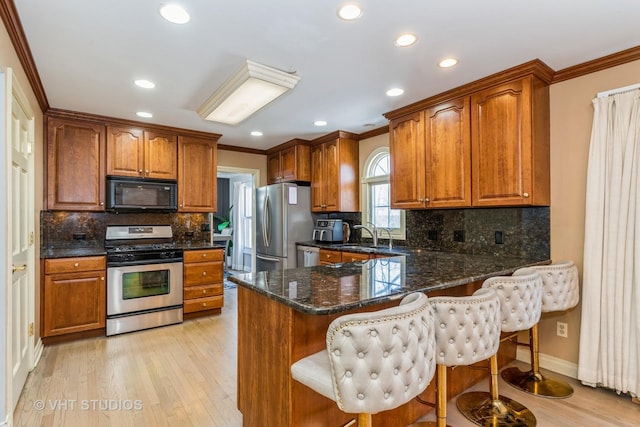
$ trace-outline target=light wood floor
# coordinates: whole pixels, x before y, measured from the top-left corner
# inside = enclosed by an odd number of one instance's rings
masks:
[[[89,339],[46,347],[40,363],[29,376],[14,416],[14,426],[53,426],[72,427],[107,426],[238,427],[242,425],[242,416],[236,408],[236,289],[225,289],[225,306],[221,315],[187,321],[182,324],[106,338]],[[640,405],[633,404],[628,396],[618,396],[610,391],[585,387],[570,379],[576,391],[569,399],[549,399],[537,398],[516,390],[500,381],[500,392],[526,405],[536,415],[539,426],[566,427],[617,426],[640,426]],[[461,427],[473,425],[458,413],[453,401],[448,404],[449,424]],[[488,390],[486,381],[473,388],[479,390]],[[38,407],[43,402],[44,410]]]

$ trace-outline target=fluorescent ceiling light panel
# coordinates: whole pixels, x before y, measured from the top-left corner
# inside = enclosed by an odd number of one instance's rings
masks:
[[[227,124],[236,125],[240,123],[260,109],[294,87],[298,82],[300,77],[294,74],[275,69],[247,60],[245,65],[233,76],[224,83],[197,111],[203,119]]]

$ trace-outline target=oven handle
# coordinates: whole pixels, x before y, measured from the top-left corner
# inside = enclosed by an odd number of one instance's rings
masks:
[[[117,267],[130,266],[149,265],[162,264],[179,263],[183,263],[183,258],[173,258],[171,259],[147,260],[132,261],[120,262],[107,262],[107,267]]]

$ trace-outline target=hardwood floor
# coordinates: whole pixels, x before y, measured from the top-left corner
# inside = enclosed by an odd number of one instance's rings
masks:
[[[225,289],[225,305],[221,315],[187,321],[182,324],[106,338],[102,337],[55,345],[47,346],[39,364],[29,376],[14,415],[14,426],[58,426],[65,427],[106,426],[238,427],[242,425],[242,415],[236,408],[236,350],[237,322],[236,289]],[[586,387],[569,378],[576,391],[569,399],[549,399],[537,398],[516,390],[501,381],[499,387],[501,393],[527,405],[536,416],[539,426],[568,427],[613,426],[629,427],[640,425],[640,405],[633,404],[628,396],[619,396],[611,391]],[[449,424],[460,427],[474,426],[456,411],[455,402],[451,401],[448,406]],[[487,381],[472,388],[476,390],[487,390]],[[425,419],[434,419],[431,414]]]

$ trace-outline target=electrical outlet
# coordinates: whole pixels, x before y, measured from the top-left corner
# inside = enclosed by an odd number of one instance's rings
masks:
[[[438,231],[436,230],[428,230],[428,239],[434,241],[438,240]]]
[[[559,322],[558,320],[557,325],[557,336],[567,338],[568,336],[568,324],[565,322]]]
[[[456,242],[464,242],[465,240],[465,231],[463,230],[454,230],[453,235],[453,240]]]
[[[504,244],[504,235],[503,231],[495,231],[495,244]]]

